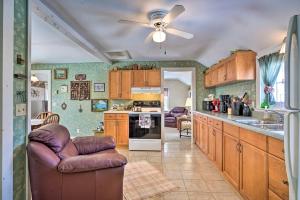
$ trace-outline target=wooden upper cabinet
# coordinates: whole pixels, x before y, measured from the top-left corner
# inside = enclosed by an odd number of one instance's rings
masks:
[[[160,87],[161,85],[161,71],[157,69],[153,69],[155,70],[133,70],[133,87]]]
[[[132,73],[129,69],[128,71],[119,70],[117,71],[110,71],[109,74],[109,98],[112,99],[130,99],[131,97],[132,77]]]
[[[208,72],[205,76],[204,78],[206,79],[204,81],[205,87],[211,87],[212,85],[212,72]]]
[[[241,146],[240,147],[240,190],[241,194],[249,200],[266,200],[268,193],[267,165],[267,154],[266,152],[251,145],[243,141],[240,141]]]
[[[131,97],[132,78],[132,71],[126,70],[127,71],[123,70],[125,71],[121,71],[121,98],[124,99],[130,99]]]
[[[146,77],[145,70],[133,70],[133,81],[132,83],[133,87],[144,87],[145,85],[145,81]]]
[[[109,97],[112,99],[117,99],[121,97],[121,90],[120,86],[121,82],[120,84],[121,78],[121,72],[119,71],[110,71],[109,74]]]
[[[159,70],[146,70],[146,86],[153,87],[160,87],[161,85],[161,71]]]
[[[253,80],[255,79],[256,71],[256,53],[252,51],[237,51],[229,57],[221,61],[213,66],[206,72],[205,76],[205,80],[206,80],[206,76],[210,76],[212,77],[207,77],[212,80],[212,84],[205,84],[205,87],[211,87],[219,85],[222,85],[238,81]]]

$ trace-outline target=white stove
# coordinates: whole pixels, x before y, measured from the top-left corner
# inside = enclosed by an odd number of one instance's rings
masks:
[[[146,150],[161,151],[161,112],[160,101],[134,101],[133,104],[134,107],[139,107],[139,111],[135,111],[129,112],[129,150]],[[140,115],[148,115],[148,119],[150,116],[151,126],[148,128],[144,128],[140,126]]]

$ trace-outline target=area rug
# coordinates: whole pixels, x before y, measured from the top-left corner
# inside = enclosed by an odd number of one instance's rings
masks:
[[[124,195],[124,200],[143,200],[149,198],[158,196],[164,193],[173,191],[178,189],[178,187],[158,170],[146,161],[140,161],[138,162],[132,162],[127,164],[125,168],[124,183],[123,189]]]

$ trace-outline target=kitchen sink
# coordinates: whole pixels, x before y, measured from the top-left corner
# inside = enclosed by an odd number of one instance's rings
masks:
[[[266,130],[279,131],[283,131],[284,129],[284,124],[282,123],[278,123],[277,121],[267,120],[248,119],[247,119],[236,119],[238,120],[233,120],[239,123],[245,124],[259,128],[266,129]]]

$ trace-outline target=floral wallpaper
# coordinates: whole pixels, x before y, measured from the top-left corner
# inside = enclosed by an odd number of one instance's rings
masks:
[[[24,200],[26,196],[26,150],[27,120],[25,116],[14,116],[14,123],[13,146],[14,150],[13,161],[13,187],[14,191],[13,194],[15,200]],[[16,57],[18,53],[27,61],[27,0],[14,0],[14,63],[14,73],[27,74],[27,65],[25,64],[21,65],[16,63]],[[23,103],[27,103],[25,98],[21,98],[18,94],[21,92],[26,95],[27,91],[27,87],[26,80],[18,79],[14,79],[14,104]],[[15,114],[15,108],[14,111]]]
[[[210,91],[203,88],[203,71],[207,68],[196,61],[147,61],[132,61],[130,62],[118,62],[111,65],[103,63],[89,63],[57,64],[36,64],[32,65],[32,69],[45,70],[52,70],[56,68],[68,68],[68,79],[64,80],[54,80],[52,76],[52,111],[59,114],[61,118],[61,124],[65,125],[69,130],[72,136],[88,135],[92,135],[100,121],[103,121],[103,113],[99,112],[91,112],[91,100],[78,101],[70,100],[70,93],[60,93],[60,85],[66,85],[70,86],[70,81],[74,80],[75,74],[79,74],[82,73],[87,75],[87,80],[91,80],[91,99],[103,98],[108,99],[108,71],[114,67],[118,67],[122,68],[133,64],[148,65],[154,65],[157,67],[176,67],[180,68],[189,67],[195,67],[197,80],[196,86],[197,100],[197,109],[200,109],[202,100]],[[93,92],[93,83],[105,83],[106,87],[104,92]],[[109,107],[114,103],[119,103],[127,104],[131,101],[121,100],[114,100],[109,102]],[[60,105],[65,102],[67,105],[67,109],[63,110]],[[82,112],[78,112],[81,105]]]

